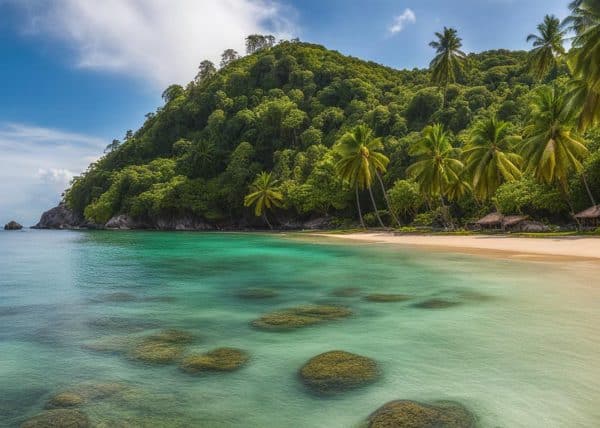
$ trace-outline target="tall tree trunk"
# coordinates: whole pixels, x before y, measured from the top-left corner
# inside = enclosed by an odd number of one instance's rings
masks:
[[[376,170],[376,175],[380,184],[384,197],[388,210],[388,211],[398,226],[399,227],[401,227],[401,224],[398,219],[391,207],[388,196],[386,192],[384,184],[381,177],[379,173],[380,172]]]
[[[360,223],[363,229],[366,229],[363,218],[360,204],[358,188],[358,185],[356,185],[355,190],[356,200]]]
[[[582,179],[591,202],[593,206],[596,206],[597,204],[594,198],[588,183],[587,180],[586,174],[583,172],[581,175]]]
[[[381,227],[384,228],[385,228],[378,211],[375,200],[373,195],[371,186],[369,186],[368,189],[369,193],[376,216]]]
[[[268,219],[265,211],[263,211],[263,215],[262,215],[264,220],[267,224],[270,230],[273,230],[273,228],[271,224]]]
[[[581,225],[579,219],[575,217],[575,213],[574,209],[569,192],[568,191],[568,185],[565,181],[561,181],[560,184],[560,189],[561,193],[569,207],[571,217],[576,221],[578,230],[581,230]]]
[[[454,229],[454,225],[449,214],[449,209],[445,204],[443,196],[440,195],[440,200],[442,208],[445,229],[446,228]]]

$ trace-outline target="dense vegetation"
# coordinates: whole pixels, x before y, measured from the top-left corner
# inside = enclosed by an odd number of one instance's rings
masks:
[[[461,51],[461,40],[454,29],[445,28],[430,45],[436,51],[429,70],[396,70],[295,40],[276,43],[271,36],[252,35],[247,38],[248,55],[241,57],[231,49],[224,51],[219,71],[210,61],[201,62],[197,78],[186,86],[172,85],[163,92],[165,104],[154,113],[149,113],[142,127],[108,146],[106,154],[73,182],[65,197],[69,207],[93,222],[103,224],[117,213],[148,221],[161,217],[194,216],[218,226],[260,225],[274,223],[294,223],[328,215],[334,225],[350,224],[357,219],[364,224],[394,226],[412,223],[456,227],[497,208],[505,214],[524,213],[538,219],[564,223],[572,221],[572,213],[596,203],[593,196],[600,197],[600,131],[596,128],[600,114],[600,3],[596,0],[575,0],[571,6],[573,15],[563,23],[548,15],[528,39],[534,43],[531,53],[499,50],[467,55]],[[574,36],[571,51],[566,53],[562,40],[569,34]]]

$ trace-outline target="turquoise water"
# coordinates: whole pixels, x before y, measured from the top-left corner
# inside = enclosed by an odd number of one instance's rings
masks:
[[[590,262],[543,262],[489,258],[376,245],[350,245],[322,239],[246,234],[22,231],[0,233],[0,426],[14,426],[41,412],[50,396],[82,384],[115,382],[127,386],[127,393],[116,399],[90,401],[80,407],[96,426],[316,427],[356,427],[374,410],[391,399],[459,401],[475,414],[481,427],[600,427],[600,289],[597,282],[600,267]],[[94,352],[85,346],[100,340],[132,340],[165,328],[185,329],[198,337],[186,352],[203,352],[223,346],[245,349],[250,355],[250,363],[236,372],[191,376],[179,370],[177,364],[149,365],[133,361],[123,354]],[[296,372],[310,357],[336,348],[374,358],[383,372],[379,381],[360,389],[328,397],[313,395],[300,381]],[[352,317],[289,332],[260,331],[250,326],[250,321],[271,310],[312,303],[346,305],[355,313]],[[240,290],[259,287],[279,291],[274,299],[245,300],[236,295]],[[379,303],[364,300],[367,293],[402,293],[412,297],[407,302]],[[422,309],[412,305],[432,297],[448,299],[462,304],[442,309]],[[359,287],[361,293],[352,297],[332,297],[332,291],[340,287]],[[125,301],[113,301],[116,293],[127,293]]]

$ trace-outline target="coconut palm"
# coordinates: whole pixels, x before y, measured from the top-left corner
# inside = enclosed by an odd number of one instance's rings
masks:
[[[384,147],[380,138],[375,138],[370,128],[365,125],[359,125],[342,136],[336,144],[335,149],[340,158],[336,165],[336,169],[341,178],[351,186],[355,190],[357,207],[362,228],[365,228],[359,198],[359,191],[364,189],[368,190],[379,224],[384,227],[383,223],[379,215],[372,191],[372,184],[375,177],[381,178],[379,174],[385,172],[388,164],[389,160],[384,154],[379,151]]]
[[[569,56],[569,65],[574,78],[570,89],[571,107],[576,109],[578,113],[578,129],[583,131],[600,123],[600,0],[574,0],[570,6],[572,12],[571,16],[566,19],[565,23],[575,34]]]
[[[497,120],[494,116],[475,123],[471,132],[470,139],[463,153],[467,172],[471,179],[475,195],[482,200],[488,200],[503,182],[516,180],[521,177],[520,165],[522,164],[522,158],[512,150],[518,138],[511,135],[508,122]]]
[[[256,217],[261,215],[271,230],[272,226],[267,217],[267,210],[277,207],[281,207],[282,205],[283,196],[278,189],[278,181],[273,178],[271,173],[261,172],[257,176],[250,187],[250,193],[244,198],[244,206],[248,207],[253,206]]]
[[[539,34],[530,34],[527,38],[527,42],[533,42],[533,48],[530,52],[529,61],[529,68],[534,77],[540,80],[544,78],[549,72],[557,67],[559,59],[566,53],[563,45],[563,41],[567,33],[563,28],[559,19],[552,15],[546,15],[542,23],[537,26]]]
[[[447,218],[446,207],[443,198],[449,194],[451,188],[458,182],[464,181],[461,176],[464,166],[459,159],[459,151],[452,146],[449,135],[441,124],[435,124],[424,128],[423,133],[423,138],[410,148],[410,155],[417,158],[416,162],[407,168],[407,174],[415,178],[421,191],[430,198],[439,198]]]
[[[569,107],[564,91],[556,86],[545,86],[538,89],[534,95],[534,102],[530,121],[523,132],[525,137],[522,147],[521,153],[526,161],[526,171],[530,172],[539,182],[551,184],[559,184],[561,190],[566,197],[568,193],[567,180],[570,172],[580,172],[582,168],[582,160],[589,152],[575,129],[576,112]]]
[[[443,33],[435,32],[437,39],[428,44],[435,49],[437,54],[431,62],[430,65],[432,81],[441,88],[443,88],[443,104],[445,107],[447,87],[450,83],[454,83],[463,66],[466,55],[461,49],[462,45],[462,39],[458,37],[456,29],[444,27]]]

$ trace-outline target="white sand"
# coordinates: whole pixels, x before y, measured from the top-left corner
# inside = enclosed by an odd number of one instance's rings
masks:
[[[523,237],[474,235],[466,236],[440,235],[398,235],[380,232],[366,233],[332,234],[323,233],[314,235],[359,242],[394,244],[452,250],[460,252],[488,254],[498,253],[527,256],[553,256],[561,258],[575,258],[600,259],[600,238],[588,237],[529,238]]]

